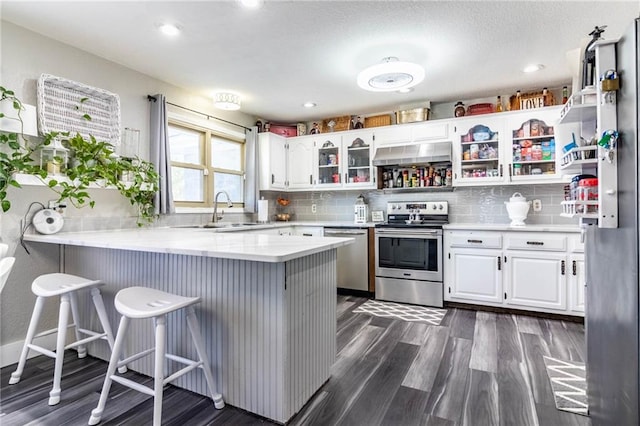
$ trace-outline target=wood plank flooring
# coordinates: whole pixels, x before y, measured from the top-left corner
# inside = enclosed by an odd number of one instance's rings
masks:
[[[557,410],[542,357],[546,355],[584,362],[586,351],[582,324],[539,318],[450,308],[439,327],[351,312],[368,299],[351,296],[338,296],[337,355],[330,379],[291,421],[291,425],[443,425],[493,425],[590,426],[590,418]],[[93,358],[77,359],[75,352],[67,351],[63,374],[61,403],[53,408],[47,405],[53,372],[53,360],[42,356],[28,361],[20,384],[8,386],[8,380],[16,365],[0,369],[0,424],[4,426],[23,425],[86,425],[91,410],[96,407],[107,363]],[[163,421],[165,425],[241,425],[272,424],[267,420],[229,406],[217,411],[209,399],[168,385],[165,391]],[[101,425],[135,425],[150,424],[153,405],[151,397],[114,383]],[[129,371],[131,377],[137,376],[150,383],[151,379]]]

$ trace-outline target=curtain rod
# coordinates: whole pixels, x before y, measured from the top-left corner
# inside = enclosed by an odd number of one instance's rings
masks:
[[[179,105],[169,102],[165,102],[169,105],[189,111],[193,113],[199,114],[204,116],[208,119],[213,119],[221,121],[244,129],[247,131],[252,131],[252,129],[242,125],[223,119],[198,111]],[[157,100],[153,95],[147,95],[148,101],[156,102]]]

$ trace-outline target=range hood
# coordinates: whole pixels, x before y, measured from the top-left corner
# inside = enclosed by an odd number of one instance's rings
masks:
[[[425,143],[408,145],[381,147],[376,150],[373,162],[373,166],[417,165],[447,162],[450,163],[452,159],[452,144],[449,140],[445,142]]]

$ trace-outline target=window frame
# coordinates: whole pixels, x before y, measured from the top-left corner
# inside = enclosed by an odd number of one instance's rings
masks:
[[[170,160],[170,167],[179,167],[192,170],[200,170],[203,174],[203,201],[182,201],[174,200],[175,208],[203,209],[213,209],[215,193],[214,173],[219,173],[232,174],[240,176],[243,187],[243,198],[242,202],[233,202],[233,208],[240,211],[244,210],[246,193],[246,142],[244,138],[239,137],[220,131],[174,117],[169,117],[168,122],[168,127],[177,127],[192,131],[200,132],[200,154],[203,161],[202,164],[188,163],[179,162]],[[240,144],[241,171],[228,169],[214,168],[212,164],[212,147],[213,141],[212,136],[230,142]]]

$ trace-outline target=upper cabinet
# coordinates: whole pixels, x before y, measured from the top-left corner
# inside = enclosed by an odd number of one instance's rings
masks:
[[[318,135],[315,142],[316,150],[316,188],[374,188],[375,182],[372,163],[373,149],[373,132],[369,130],[359,130],[335,134],[326,134]]]
[[[258,145],[260,168],[259,166],[260,180],[259,186],[260,190],[284,190],[287,186],[287,163],[288,159],[287,150],[287,139],[281,136],[271,133],[260,133],[258,136]]]
[[[314,176],[313,171],[315,154],[314,141],[314,135],[300,137],[288,138],[288,156],[287,160],[288,170],[288,183],[287,188],[291,190],[299,190],[312,188],[314,183]]]
[[[494,116],[479,116],[474,118],[462,119],[455,122],[454,129],[453,158],[452,164],[453,168],[453,184],[461,186],[468,185],[485,185],[493,183],[503,183],[505,179],[504,159],[502,153],[503,147],[507,142],[504,136],[504,120]]]
[[[373,131],[361,131],[345,134],[342,138],[343,148],[347,156],[346,161],[343,167],[344,183],[346,187],[356,187],[373,188],[375,184],[374,168],[372,164],[374,144],[373,143]]]
[[[453,149],[454,185],[463,186],[522,183],[544,183],[561,182],[563,178],[559,171],[558,162],[559,158],[555,124],[559,115],[560,107],[517,111],[459,119],[454,122],[454,142]]]
[[[315,184],[319,187],[329,188],[332,187],[340,187],[343,182],[341,173],[343,160],[342,139],[339,134],[329,134],[314,135],[315,165],[315,171],[312,170],[316,177]]]

